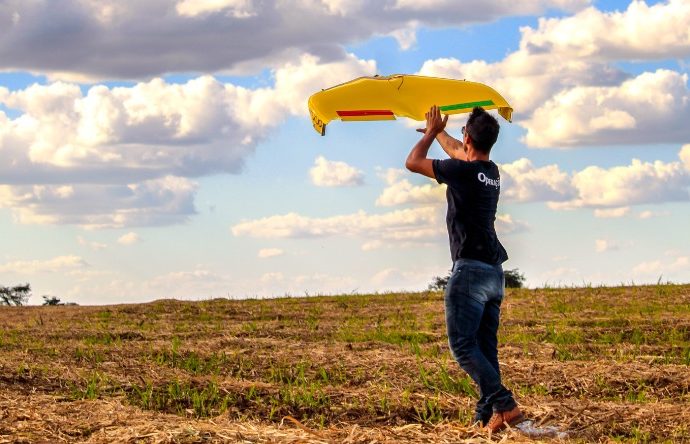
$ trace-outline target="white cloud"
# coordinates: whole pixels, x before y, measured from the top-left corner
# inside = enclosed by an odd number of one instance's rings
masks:
[[[639,1],[633,1],[625,12],[603,12],[591,7],[569,17],[541,19],[537,28],[522,27],[519,49],[509,54],[502,60],[491,63],[482,60],[464,61],[447,58],[426,61],[420,70],[422,74],[465,79],[490,84],[506,98],[515,110],[514,120],[528,130],[524,142],[532,147],[561,147],[600,144],[686,142],[690,134],[684,119],[690,109],[690,94],[687,87],[687,75],[667,70],[644,73],[632,79],[612,62],[620,60],[669,59],[690,56],[690,36],[687,32],[690,22],[690,7],[686,0],[671,0],[651,6]],[[655,39],[648,39],[648,29],[663,29]],[[656,131],[645,131],[652,126]]]
[[[376,167],[376,172],[377,176],[383,180],[387,185],[391,185],[400,180],[406,176],[410,174],[407,170],[396,168],[386,168]]]
[[[91,181],[112,182],[124,177],[141,180],[166,175],[197,176],[222,172],[235,174],[241,170],[244,159],[252,154],[257,141],[291,114],[307,115],[306,100],[312,92],[349,78],[375,73],[375,62],[356,59],[350,55],[338,62],[324,62],[315,56],[304,55],[274,71],[275,83],[273,87],[250,89],[220,82],[213,77],[205,76],[190,80],[183,84],[170,84],[159,78],[129,87],[92,86],[83,94],[77,85],[58,82],[47,85],[34,85],[14,92],[0,87],[0,104],[20,112],[21,116],[12,119],[0,114],[0,143],[6,160],[0,167],[5,183],[17,182],[26,183],[28,178],[45,183]]]
[[[326,6],[327,9],[330,14],[335,14],[343,16],[343,17],[354,14],[361,11],[367,3],[367,0],[319,0],[318,2]]]
[[[562,202],[553,202],[548,204],[555,209],[567,209],[585,207],[603,208],[622,207],[638,204],[680,201],[686,201],[690,199],[690,172],[684,168],[680,162],[665,163],[660,161],[650,162],[643,162],[634,158],[629,166],[619,166],[606,169],[596,166],[590,166],[581,171],[575,173],[572,178],[572,182],[577,191],[577,198]]]
[[[614,241],[605,239],[595,239],[595,250],[598,252],[614,251],[620,249],[620,244]]]
[[[140,236],[137,233],[133,232],[128,232],[118,238],[117,242],[123,245],[132,245],[140,242],[141,240]]]
[[[555,164],[537,168],[529,159],[521,158],[513,162],[499,165],[501,176],[501,200],[508,202],[546,202],[550,208],[558,210],[581,208],[594,208],[594,217],[603,218],[623,217],[628,214],[632,205],[690,200],[690,167],[681,161],[673,162],[643,162],[634,158],[630,165],[602,168],[594,165],[571,173],[564,172]],[[445,204],[445,186],[435,184],[413,185],[397,169],[380,173],[388,185],[377,198],[376,205],[389,206],[411,204]],[[690,145],[685,145],[679,153],[680,160],[687,160],[690,152]],[[640,217],[650,217],[651,213]]]
[[[550,165],[543,167],[534,167],[530,160],[523,158],[512,163],[500,165],[502,184],[502,194],[506,199],[517,202],[546,201],[552,209],[594,208],[594,216],[600,218],[612,218],[626,216],[631,212],[631,205],[659,203],[690,200],[690,168],[682,162],[643,162],[634,158],[630,165],[604,168],[593,165],[569,174],[561,171],[557,165]],[[678,153],[681,160],[690,150],[687,145]],[[652,217],[652,212],[640,214],[641,218]]]
[[[445,198],[446,186],[433,183],[429,183],[422,185],[414,185],[408,180],[404,178],[388,184],[376,201],[376,205],[381,206],[393,206],[407,204],[437,204],[445,202]]]
[[[280,256],[284,254],[284,252],[282,249],[274,248],[267,248],[263,249],[260,249],[257,256],[260,258],[268,258]]]
[[[40,287],[41,281],[37,281],[34,290],[35,294],[57,293],[62,299],[84,304],[110,304],[149,301],[162,298],[171,299],[206,300],[212,298],[237,298],[272,297],[290,295],[344,294],[356,292],[372,292],[380,289],[371,285],[368,275],[356,278],[347,274],[335,272],[319,272],[294,270],[290,272],[273,271],[256,274],[251,272],[238,275],[220,273],[208,264],[199,264],[189,268],[160,274],[144,280],[136,280],[120,272],[114,271],[86,269],[71,269],[64,272],[70,279],[70,287],[60,289],[55,291]]]
[[[172,284],[183,281],[191,281],[195,282],[208,281],[224,280],[223,278],[211,271],[200,268],[196,268],[195,270],[189,271],[185,271],[171,272],[153,279],[152,282],[166,282],[166,284],[172,283]]]
[[[200,174],[213,169],[212,163],[217,161],[219,170],[237,173],[243,157],[251,152],[251,147],[243,146],[237,137],[225,154],[219,149],[224,133],[240,132],[239,126],[225,110],[224,87],[211,77],[193,80],[184,85],[169,85],[159,79],[129,88],[92,87],[84,97],[76,86],[57,83],[49,85],[34,85],[24,90],[0,95],[0,102],[25,113],[16,119],[0,122],[0,133],[8,161],[2,169],[7,183],[25,181],[27,176],[36,181],[58,183],[62,181],[115,181],[124,176],[141,180],[148,177],[175,173]],[[222,119],[229,121],[225,126],[220,124]]]
[[[502,183],[501,192],[504,200],[515,202],[552,201],[562,201],[575,197],[577,192],[569,175],[561,171],[557,165],[550,165],[537,168],[527,158],[522,158],[513,162],[499,165]],[[380,206],[391,206],[407,204],[440,204],[445,203],[446,186],[433,182],[422,185],[414,185],[396,170],[389,170],[382,176],[388,185],[377,199],[376,204]]]
[[[419,247],[442,239],[445,231],[443,200],[443,188],[436,185],[413,186],[405,179],[401,179],[402,175],[400,170],[390,169],[379,173],[389,185],[377,200],[377,205],[424,204],[437,204],[432,206],[420,206],[378,214],[368,214],[363,211],[351,214],[319,218],[314,218],[294,213],[271,216],[255,220],[244,221],[231,227],[231,232],[236,236],[247,236],[261,238],[312,238],[338,236],[363,238],[362,250],[367,251],[383,248],[404,248],[414,246]],[[514,220],[509,214],[499,214],[496,219],[496,231],[502,234],[511,234],[528,229],[528,225],[521,221]]]
[[[364,242],[361,246],[361,251],[372,251],[384,249],[409,249],[432,248],[438,245],[438,243],[431,242],[411,241],[398,241],[394,242],[378,240]]]
[[[203,265],[198,265],[191,268],[163,273],[144,280],[133,279],[129,276],[114,270],[76,270],[66,273],[71,277],[72,287],[59,291],[60,299],[89,304],[110,304],[142,302],[161,298],[168,299],[207,299],[215,297],[227,297],[229,289],[233,288],[234,281],[228,276],[217,273]],[[237,296],[247,296],[244,294],[233,294]]]
[[[260,277],[261,282],[268,283],[273,283],[280,282],[285,280],[285,276],[284,273],[280,272],[269,272],[261,275],[261,279]]]
[[[91,0],[65,0],[58,3],[48,0],[25,1],[11,0],[0,11],[0,69],[39,72],[75,78],[148,78],[174,72],[198,72],[215,73],[261,66],[274,67],[297,54],[311,52],[331,61],[344,57],[343,46],[364,41],[379,35],[403,35],[397,39],[405,46],[413,40],[412,31],[413,25],[440,27],[492,21],[505,16],[541,13],[548,9],[574,10],[590,4],[587,0],[539,0],[523,2],[507,2],[503,0],[486,0],[480,9],[470,3],[449,1],[439,2],[394,2],[390,0],[282,0],[257,3],[249,0],[151,0],[147,1]]]
[[[496,216],[495,227],[497,234],[507,235],[522,232],[529,230],[529,225],[525,222],[513,219],[512,215],[508,214],[499,214]]]
[[[84,268],[89,266],[80,256],[68,255],[66,256],[58,256],[48,260],[22,260],[10,262],[4,264],[0,264],[0,272],[5,273],[28,275],[32,275],[40,273],[52,273],[63,272],[71,270]]]
[[[405,51],[411,49],[416,45],[417,41],[417,27],[418,25],[416,21],[413,21],[405,28],[398,29],[390,33],[390,36],[394,38],[397,42],[400,48]]]
[[[530,14],[548,7],[558,8],[568,11],[576,11],[590,4],[590,0],[562,0],[558,1],[530,0],[512,3],[508,2],[496,2],[493,4],[490,2],[483,4],[484,8],[472,7],[476,5],[459,3],[454,0],[396,0],[393,7],[397,9],[407,9],[420,12],[438,11],[444,13],[464,13],[474,18],[477,14],[483,14],[487,13],[479,10],[486,8],[489,9],[495,8],[499,10],[510,8],[513,14]]]
[[[246,117],[246,125],[254,125],[254,119],[263,118],[272,125],[282,121],[283,114],[287,113],[295,115],[308,116],[308,110],[306,104],[308,97],[316,91],[357,77],[374,75],[377,69],[375,60],[361,60],[352,54],[347,54],[335,61],[330,61],[311,54],[302,54],[291,59],[274,70],[275,82],[273,88],[254,90],[250,90],[248,95],[252,102],[248,108],[250,113],[243,113],[241,108],[237,113],[238,117]]]
[[[101,243],[94,241],[89,241],[84,238],[85,237],[79,236],[78,236],[76,241],[80,244],[78,245],[86,246],[96,251],[105,249],[109,246],[107,244]]]
[[[615,86],[576,86],[558,93],[538,108],[529,119],[521,123],[528,129],[523,141],[531,147],[559,147],[583,145],[663,143],[682,143],[690,138],[690,129],[687,124],[687,116],[690,111],[690,91],[687,85],[688,75],[660,69],[655,72],[642,74]]]
[[[114,274],[114,271],[101,270],[97,270],[89,268],[87,269],[78,268],[66,272],[65,274],[78,283],[91,281],[95,279],[105,278]]]
[[[251,0],[183,0],[177,2],[176,7],[177,12],[183,16],[195,17],[200,15],[213,13],[222,11],[235,18],[247,18],[256,15]]]
[[[610,208],[602,209],[598,209],[600,208],[594,210],[594,216],[597,218],[620,218],[625,216],[630,213],[630,207],[624,207]]]
[[[670,215],[671,213],[667,211],[657,211],[645,210],[640,212],[639,212],[637,216],[640,219],[648,219],[656,217],[665,217]]]
[[[374,241],[369,241],[364,243],[361,247],[362,251],[372,251],[384,248],[388,245],[391,245],[379,240],[372,240]]]
[[[561,171],[557,165],[552,165],[536,168],[529,159],[522,158],[510,163],[500,165],[502,192],[503,196],[508,200],[520,202],[543,201],[560,201],[574,197],[576,192],[567,173]]]
[[[424,267],[420,269],[408,270],[403,270],[391,267],[379,271],[370,278],[370,285],[379,291],[417,291],[426,289],[429,283],[435,274],[438,274],[438,270],[428,267]]]
[[[144,294],[167,298],[202,298],[223,297],[227,295],[227,289],[231,285],[228,277],[215,272],[200,265],[193,269],[171,272],[156,276],[139,284],[135,284],[133,288],[124,291],[128,298],[133,294]],[[121,286],[126,289],[128,287],[118,280],[110,282],[110,287],[117,288]]]
[[[632,0],[625,11],[602,12],[593,7],[582,10],[571,16],[562,18],[541,18],[537,29],[524,28],[523,33],[522,44],[535,53],[546,52],[553,54],[564,54],[577,59],[622,60],[650,60],[682,58],[690,54],[690,35],[688,31],[690,23],[690,4],[685,0],[670,0],[652,5],[647,5],[644,1]],[[649,30],[657,30],[653,38],[649,38]]]
[[[76,224],[88,228],[117,228],[129,226],[164,225],[183,222],[196,212],[193,200],[197,185],[188,179],[168,176],[161,178],[128,185],[81,184],[72,186],[72,191],[67,198],[59,190],[62,186],[52,185],[34,185],[0,186],[0,208],[11,208],[18,223],[33,224]]]
[[[403,241],[433,239],[440,238],[444,227],[442,216],[437,208],[429,207],[419,207],[372,215],[362,211],[352,214],[319,218],[314,218],[293,213],[273,216],[251,221],[245,221],[230,227],[234,236],[248,236],[262,238],[315,238],[337,236],[358,237],[380,239],[388,241]]]
[[[313,184],[317,186],[326,187],[332,187],[353,186],[362,185],[364,176],[362,171],[343,162],[339,161],[331,161],[326,159],[322,156],[315,158],[315,165],[310,169],[309,173]]]
[[[499,165],[502,185],[501,189],[502,199],[515,202],[550,201],[560,201],[572,198],[576,195],[576,190],[571,181],[571,177],[566,173],[561,171],[557,165],[552,165],[536,168],[531,161],[524,157],[513,162]],[[380,206],[391,206],[409,204],[440,204],[445,203],[446,185],[438,185],[435,181],[422,185],[414,185],[397,170],[390,170],[382,175],[388,186],[382,192],[375,203]]]
[[[683,273],[690,269],[690,257],[686,256],[677,256],[669,259],[645,261],[638,264],[633,267],[632,272],[638,280],[646,280],[657,277],[660,279],[664,277],[671,280],[675,276],[681,277]]]
[[[539,282],[540,279],[544,286],[547,287],[554,284],[559,286],[565,279],[565,282],[577,282],[581,275],[578,269],[574,268],[575,267],[562,266],[540,273],[535,281],[535,282]]]
[[[70,177],[89,174],[94,176],[127,168],[129,177],[149,178],[153,175],[172,174],[199,175],[217,172],[238,172],[244,158],[252,152],[256,140],[264,135],[265,131],[280,124],[287,114],[306,115],[305,101],[313,91],[345,79],[375,72],[375,62],[359,60],[350,55],[338,62],[324,62],[315,56],[304,55],[274,71],[275,83],[271,88],[250,89],[222,83],[210,76],[203,76],[181,84],[169,84],[159,78],[129,87],[92,86],[84,95],[77,85],[58,82],[47,85],[33,85],[25,89],[11,92],[0,87],[0,104],[22,112],[21,116],[15,119],[0,116],[0,140],[8,160],[5,167],[20,171],[8,175],[12,178],[30,172],[59,179],[60,168],[67,168]]]
[[[675,258],[674,262],[671,263],[671,268],[675,270],[687,270],[690,265],[690,257],[686,256],[683,256]]]
[[[563,55],[553,55],[549,53],[532,54],[523,47],[497,62],[489,63],[483,60],[464,62],[454,58],[443,58],[426,61],[419,71],[420,74],[434,76],[469,80],[488,84],[498,91],[514,108],[514,121],[521,123],[531,116],[532,112],[554,95],[566,88],[582,85],[616,85],[628,76],[618,69],[599,62],[592,62],[576,59]]]
[[[690,144],[685,144],[682,148],[679,154],[679,157],[684,165],[685,169],[690,172]]]
[[[633,267],[632,272],[636,275],[642,274],[647,276],[652,275],[659,272],[663,269],[663,265],[661,261],[657,260],[652,261],[648,261],[642,262]]]
[[[287,276],[283,273],[277,272],[270,272],[262,275],[259,280],[261,284],[259,289],[255,290],[258,294],[270,295],[274,296],[297,295],[341,294],[357,291],[362,283],[358,280],[346,275],[336,275],[324,273],[299,274]],[[254,284],[252,288],[258,288]]]
[[[20,223],[77,224],[93,227],[116,227],[180,223],[195,213],[193,200],[197,186],[190,178],[219,173],[239,173],[245,159],[252,154],[258,141],[291,114],[307,115],[306,99],[313,90],[349,78],[375,72],[375,62],[360,60],[350,55],[338,62],[323,62],[315,56],[304,55],[274,71],[275,83],[273,87],[250,89],[222,83],[210,76],[199,77],[182,84],[170,84],[160,79],[125,87],[92,86],[84,95],[77,85],[58,82],[47,85],[34,85],[16,92],[0,87],[0,104],[19,111],[21,115],[11,118],[0,111],[0,151],[4,160],[0,165],[0,206],[11,208]]]

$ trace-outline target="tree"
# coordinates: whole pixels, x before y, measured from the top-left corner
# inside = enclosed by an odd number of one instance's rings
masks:
[[[427,288],[431,291],[444,291],[446,287],[452,271],[449,271],[448,275],[444,277],[435,276],[432,280],[432,281]]]
[[[31,294],[31,290],[30,285],[28,283],[24,285],[20,285],[12,287],[8,287],[0,286],[0,305],[4,305],[9,306],[13,305],[18,306],[24,305],[28,300],[28,299]]]
[[[43,297],[44,301],[43,305],[46,306],[51,306],[64,305],[58,297],[54,296],[44,295]]]
[[[522,288],[524,284],[525,280],[524,274],[520,273],[518,268],[514,269],[504,271],[505,281],[505,288]],[[452,270],[444,277],[435,276],[427,288],[431,291],[444,291],[448,283]]]
[[[525,280],[524,274],[520,273],[518,268],[513,269],[504,271],[505,281],[505,288],[522,288],[524,284]]]

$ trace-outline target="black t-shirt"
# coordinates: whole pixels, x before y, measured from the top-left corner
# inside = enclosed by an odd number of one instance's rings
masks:
[[[453,261],[462,258],[479,260],[491,264],[501,264],[508,259],[507,253],[497,237],[494,225],[500,190],[500,176],[498,168],[493,161],[464,161],[456,159],[434,160],[432,164],[437,182],[447,184],[446,194],[448,205],[447,217],[446,219],[449,235],[451,255]]]

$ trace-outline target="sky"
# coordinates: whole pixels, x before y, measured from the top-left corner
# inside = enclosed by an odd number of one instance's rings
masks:
[[[32,284],[31,304],[41,304],[44,294],[84,305],[142,302],[165,298],[192,299],[264,297],[421,290],[451,267],[445,220],[445,189],[435,181],[404,171],[405,157],[419,138],[419,123],[405,119],[380,122],[331,122],[323,138],[312,129],[306,99],[316,91],[363,76],[403,73],[472,80],[493,86],[514,108],[513,123],[500,119],[501,132],[491,157],[499,166],[503,183],[495,227],[510,257],[503,268],[520,270],[530,287],[690,282],[690,85],[690,0],[645,1],[553,0],[502,1],[394,0],[2,0],[0,8],[0,285]],[[466,115],[451,116],[448,131],[458,137]],[[429,156],[445,157],[436,144]]]

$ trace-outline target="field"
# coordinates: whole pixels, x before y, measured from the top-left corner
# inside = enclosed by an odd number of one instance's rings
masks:
[[[512,430],[491,437],[471,424],[475,388],[448,353],[441,292],[404,294],[355,295],[257,300],[157,301],[149,304],[82,307],[0,307],[0,442],[462,442],[533,441]],[[690,442],[690,285],[658,285],[605,288],[567,288],[509,290],[504,303],[499,350],[504,380],[530,418],[540,424],[557,426],[570,434],[565,442]]]

